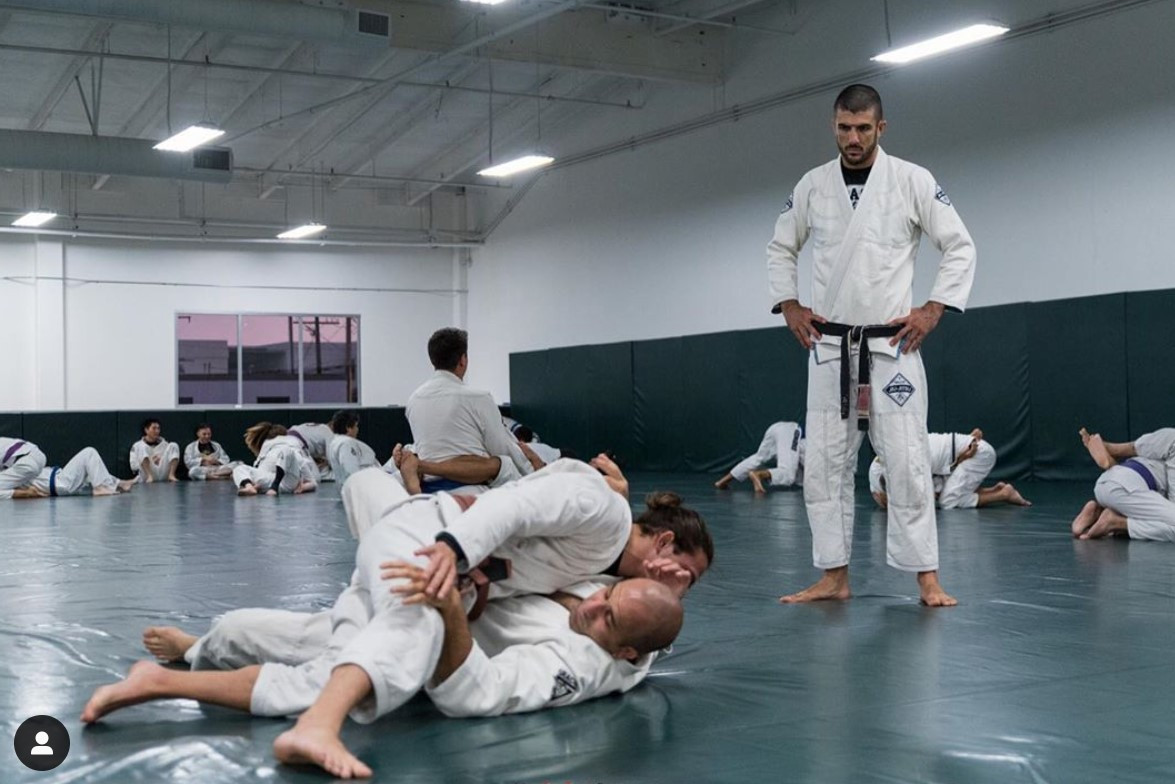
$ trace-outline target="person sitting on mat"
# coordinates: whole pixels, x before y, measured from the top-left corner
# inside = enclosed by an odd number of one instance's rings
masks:
[[[1094,499],[1087,502],[1071,524],[1072,533],[1077,538],[1092,539],[1115,535],[1125,535],[1132,539],[1175,541],[1175,503],[1172,499],[1172,479],[1175,474],[1175,428],[1165,428],[1142,436],[1132,442],[1120,443],[1105,442],[1099,434],[1091,434],[1083,427],[1079,432],[1083,443],[1095,462],[1103,471],[1094,487]]]

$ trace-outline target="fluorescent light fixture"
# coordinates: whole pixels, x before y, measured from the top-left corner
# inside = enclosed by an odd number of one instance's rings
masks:
[[[490,5],[497,5],[507,1],[505,0],[466,0],[467,2],[471,2],[479,4]]]
[[[193,125],[155,145],[153,149],[167,151],[186,152],[203,145],[223,135],[225,131],[217,128],[201,125]]]
[[[542,155],[526,155],[516,159],[481,170],[477,173],[482,176],[491,177],[507,177],[520,172],[549,165],[554,161],[553,157]]]
[[[277,235],[278,239],[301,239],[318,234],[325,230],[327,226],[323,224],[315,223],[310,223],[290,229]]]
[[[57,217],[58,213],[45,211],[30,211],[13,222],[12,226],[25,227],[37,227],[41,226]]]
[[[883,53],[871,58],[871,60],[886,63],[903,64],[951,50],[997,37],[1010,31],[1007,27],[989,24],[977,24],[968,27],[900,48]]]

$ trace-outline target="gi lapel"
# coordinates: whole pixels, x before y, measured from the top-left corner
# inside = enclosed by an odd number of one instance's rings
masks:
[[[856,209],[852,208],[847,196],[839,161],[828,170],[829,179],[823,186],[839,191],[841,208],[851,215],[846,232],[839,247],[836,260],[830,272],[828,284],[825,289],[825,299],[818,313],[825,316],[833,312],[843,283],[860,254],[857,253],[863,228],[871,217],[878,199],[874,194],[881,192],[888,186],[889,163],[887,154],[879,147],[871,172]]]

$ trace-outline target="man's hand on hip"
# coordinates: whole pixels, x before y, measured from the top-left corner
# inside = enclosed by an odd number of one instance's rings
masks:
[[[796,300],[788,300],[782,303],[782,313],[789,329],[804,348],[810,350],[815,342],[821,338],[821,333],[816,325],[826,323],[826,319],[817,315],[809,308],[803,306]]]
[[[890,340],[890,345],[897,345],[904,341],[903,352],[909,354],[918,350],[925,338],[937,325],[945,309],[943,304],[931,301],[920,307],[913,308],[907,316],[895,319],[889,322],[892,325],[899,325],[903,328]]]

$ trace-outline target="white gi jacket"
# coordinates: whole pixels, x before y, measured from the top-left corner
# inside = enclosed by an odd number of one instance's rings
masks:
[[[811,238],[813,247],[813,311],[830,321],[854,325],[876,325],[907,315],[911,308],[914,265],[923,232],[944,255],[929,299],[961,312],[965,308],[973,280],[976,254],[972,238],[946,195],[925,168],[891,156],[879,148],[860,203],[855,211],[847,198],[839,157],[804,174],[776,222],[774,237],[767,248],[769,287],[773,305],[798,298],[797,259],[801,248]],[[894,355],[887,338],[872,338],[869,349]],[[840,339],[826,336],[824,340],[838,347]]]
[[[374,467],[380,465],[371,447],[364,442],[344,434],[336,434],[327,449],[327,457],[334,480],[340,484],[344,483],[350,475],[366,467]]]
[[[481,617],[470,626],[475,643],[467,659],[446,681],[426,689],[431,699],[446,716],[491,716],[570,705],[615,692],[626,692],[644,680],[657,654],[649,653],[634,662],[614,658],[589,637],[571,630],[568,610],[555,601],[539,596],[520,596],[489,603]],[[585,582],[563,590],[583,598],[603,587],[603,583]]]
[[[1164,491],[1171,500],[1175,501],[1175,428],[1163,428],[1152,433],[1146,434],[1140,437],[1134,442],[1136,451],[1139,457],[1163,463],[1163,470],[1158,472],[1155,477],[1157,482],[1162,486]]]
[[[28,485],[45,468],[47,461],[46,457],[36,445],[21,439],[0,437],[0,490],[10,490]]]
[[[533,472],[533,467],[504,423],[501,414],[489,392],[471,388],[450,371],[437,370],[432,377],[413,392],[406,406],[406,415],[413,434],[415,452],[422,460],[437,461],[463,455],[508,458],[521,475]]]
[[[205,456],[199,449],[199,441],[192,441],[185,448],[183,455],[183,461],[190,473],[193,469],[212,466],[205,466],[202,461]],[[220,466],[228,466],[232,461],[228,455],[218,442],[212,441],[213,450],[208,454],[216,458],[217,462]]]
[[[483,494],[470,509],[454,517],[445,516],[445,533],[456,540],[467,559],[458,566],[463,572],[491,555],[512,561],[512,577],[491,584],[489,597],[495,599],[520,593],[549,593],[604,572],[620,557],[631,533],[632,513],[627,501],[609,488],[601,475],[592,467],[578,460],[562,459],[519,480]]]
[[[316,423],[304,423],[288,429],[287,433],[303,447],[314,460],[326,460],[328,446],[336,434],[332,431],[329,425]]]

